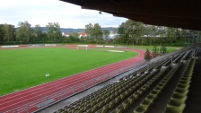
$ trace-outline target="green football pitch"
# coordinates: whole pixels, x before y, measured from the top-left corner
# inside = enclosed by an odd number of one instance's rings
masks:
[[[52,81],[65,77],[92,69],[102,66],[120,61],[126,59],[137,56],[138,54],[133,52],[127,51],[121,53],[115,52],[110,52],[105,49],[99,49],[79,50],[75,50],[64,48],[25,48],[23,49],[0,50],[0,95],[2,95],[21,90],[30,87],[44,83]],[[44,76],[49,73],[49,77]]]

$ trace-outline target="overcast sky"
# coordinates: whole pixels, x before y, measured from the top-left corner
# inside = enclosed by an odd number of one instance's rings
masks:
[[[41,26],[46,26],[48,22],[58,22],[62,28],[85,28],[85,25],[90,23],[95,24],[93,23],[98,23],[103,27],[118,27],[121,23],[126,21],[128,19],[118,17],[114,17],[113,15],[106,13],[99,14],[99,11],[98,11],[82,9],[80,8],[82,7],[71,4],[57,0],[0,0],[0,24],[6,23],[15,25],[17,27],[19,22],[27,21],[33,26],[34,26],[38,24]]]

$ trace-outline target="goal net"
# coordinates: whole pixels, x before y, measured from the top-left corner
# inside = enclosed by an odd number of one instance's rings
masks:
[[[89,46],[87,45],[77,45],[77,50],[82,49],[88,50]]]

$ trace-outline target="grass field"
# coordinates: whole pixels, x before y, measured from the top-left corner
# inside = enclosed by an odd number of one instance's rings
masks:
[[[26,48],[24,49],[2,50],[0,50],[0,95],[3,95],[30,87],[47,82],[48,82],[74,74],[109,64],[116,62],[136,56],[138,54],[133,52],[128,51],[121,53],[109,52],[104,49],[98,50],[87,50],[89,51],[81,50],[72,50],[64,48]],[[48,73],[51,75],[48,77],[44,77]]]

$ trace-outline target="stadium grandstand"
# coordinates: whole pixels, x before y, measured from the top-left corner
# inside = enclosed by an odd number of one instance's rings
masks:
[[[105,113],[109,112],[114,113],[143,113],[147,112],[152,113],[198,113],[201,109],[199,108],[201,101],[199,90],[200,82],[199,84],[200,75],[199,77],[200,53],[200,44],[194,44],[194,45],[186,47],[174,53],[169,54],[151,63],[150,67],[148,71],[144,68],[140,69],[137,71],[120,79],[119,82],[114,83],[107,86],[61,109],[55,112],[72,112],[84,113],[82,112],[91,113],[95,112],[98,113]],[[101,12],[107,12],[112,14],[115,16],[125,17],[134,20],[149,24],[160,25],[172,27],[184,28],[197,30],[201,30],[200,21],[201,23],[201,14],[200,16],[201,9],[198,5],[200,1],[196,0],[191,1],[185,0],[170,1],[168,0],[143,0],[145,1],[137,0],[61,0],[67,2],[79,5],[84,9],[88,9],[97,10]]]
[[[199,71],[201,56],[201,47],[200,49],[201,44],[196,44],[184,48],[173,53],[168,54],[151,62],[150,66],[148,70],[146,66],[140,69],[121,78],[117,81],[102,88],[62,108],[61,108],[53,113],[146,113],[198,113],[200,110],[201,99],[200,99],[199,95],[201,95],[198,91],[200,90],[199,83],[200,76],[199,75]]]

